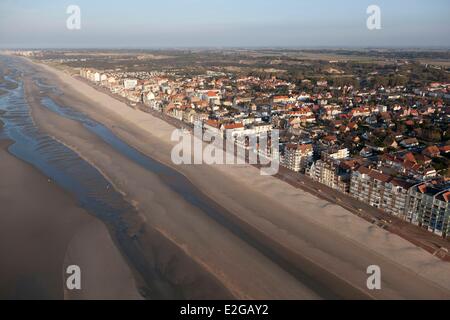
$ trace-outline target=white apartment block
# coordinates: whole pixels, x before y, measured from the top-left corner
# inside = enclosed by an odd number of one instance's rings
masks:
[[[412,223],[417,225],[429,231],[444,237],[448,237],[450,233],[450,188],[432,184],[433,183],[421,183],[410,188],[407,209],[407,220]]]
[[[347,173],[339,167],[339,162],[330,160],[327,161],[323,160],[319,160],[312,164],[308,171],[309,176],[313,180],[321,183],[329,187],[340,191],[344,193],[348,193],[350,188],[350,180]]]
[[[313,155],[313,150],[312,145],[308,144],[288,144],[286,147],[284,156],[283,156],[281,164],[291,170],[298,172],[305,170],[310,162],[312,161]]]
[[[124,82],[124,88],[130,90],[128,89],[133,89],[137,86],[138,82],[136,79],[125,79]]]
[[[373,169],[362,166],[354,171],[352,173],[350,185],[350,194],[359,200],[388,213],[399,217],[405,220],[408,191],[411,185],[402,180],[396,179]]]

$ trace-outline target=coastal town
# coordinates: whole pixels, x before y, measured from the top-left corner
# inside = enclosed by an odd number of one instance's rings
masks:
[[[299,1],[106,1],[4,1],[0,1],[0,138],[0,301],[26,300],[137,301],[150,313],[163,314],[166,319],[246,317],[284,318],[301,317],[309,306],[317,314],[317,303],[344,301],[450,301],[450,46],[449,1]],[[386,310],[378,307],[378,318],[386,317]],[[341,307],[333,302],[333,314]]]
[[[277,157],[282,166],[299,175],[305,175],[320,183],[394,216],[445,238],[450,236],[450,149],[448,125],[450,118],[450,82],[425,82],[415,87],[396,81],[389,81],[365,87],[338,83],[325,77],[298,81],[289,81],[275,75],[267,76],[250,75],[244,76],[231,72],[208,70],[202,74],[192,75],[178,71],[141,71],[103,70],[94,68],[78,67],[71,70],[75,75],[124,99],[132,107],[149,112],[158,112],[190,128],[199,123],[205,130],[236,138],[252,135],[265,135],[276,129],[279,133],[279,154],[272,150],[255,150],[269,157]],[[338,61],[329,61],[331,75],[341,73]],[[28,52],[18,53],[27,56],[36,54]],[[409,62],[405,61],[399,64],[407,67]]]

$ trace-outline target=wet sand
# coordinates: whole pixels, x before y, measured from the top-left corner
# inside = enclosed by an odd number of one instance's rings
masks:
[[[0,140],[0,258],[0,299],[141,299],[132,272],[111,239],[107,229],[101,222],[76,205],[75,200],[33,167],[9,154],[7,148],[11,141]],[[77,292],[65,290],[65,271],[68,265],[79,265],[82,273],[82,290]]]
[[[214,166],[198,165],[175,167],[216,203],[225,208],[228,216],[266,247],[281,253],[286,261],[297,270],[303,270],[311,278],[315,278],[331,291],[340,292],[343,298],[354,298],[356,293],[363,292],[362,296],[378,298],[410,299],[450,298],[450,269],[448,264],[406,241],[384,230],[377,228],[340,207],[319,199],[272,177],[260,176],[258,170],[249,166]],[[135,202],[142,212],[145,223],[159,226],[167,236],[183,247],[186,252],[199,261],[239,297],[260,298],[319,298],[320,294],[291,273],[244,241],[230,236],[228,229],[192,210],[177,210],[166,203],[167,190],[157,193],[148,192],[148,181],[139,181],[137,173],[125,172],[132,166],[102,147],[101,143],[90,137],[83,138],[83,129],[40,107],[34,102],[33,111],[39,125],[51,132],[98,166],[102,166],[102,171],[122,190],[126,190],[128,199]],[[173,128],[166,123],[147,114],[132,109],[120,102],[59,71],[44,66],[42,72],[58,84],[64,95],[55,99],[70,106],[81,110],[109,127],[120,137],[150,156],[170,166],[170,151],[173,144],[169,139]],[[382,268],[382,291],[373,292],[366,289],[366,267],[374,263]],[[241,266],[246,260],[240,260],[239,255],[259,261],[249,278]],[[152,209],[159,204],[164,204],[159,214]],[[66,133],[70,124],[73,128],[72,134]],[[169,197],[173,207],[176,201]],[[265,279],[261,277],[265,274],[271,275]],[[285,295],[277,291],[280,287]]]
[[[30,81],[25,81],[25,88],[28,102],[32,108],[33,117],[38,126],[74,150],[102,172],[118,190],[123,191],[129,201],[136,205],[142,216],[129,218],[141,229],[147,227],[145,233],[139,233],[138,240],[142,245],[141,254],[158,266],[158,270],[173,283],[177,283],[183,293],[178,298],[190,298],[209,299],[237,297],[243,299],[265,299],[269,298],[288,299],[298,299],[318,298],[320,297],[254,249],[207,216],[194,206],[188,203],[164,184],[158,176],[149,172],[119,153],[93,134],[87,131],[81,124],[61,117],[41,106],[37,98],[39,94]],[[155,230],[160,236],[157,241],[159,245],[155,245]],[[217,283],[221,283],[232,295],[220,288]],[[190,257],[195,263],[189,261],[184,257]]]

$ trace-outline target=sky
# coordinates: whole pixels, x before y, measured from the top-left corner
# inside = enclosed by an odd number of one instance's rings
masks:
[[[328,47],[450,47],[450,0],[270,0],[89,0],[0,0],[0,47],[5,48],[147,48],[188,47],[294,47],[303,48]],[[369,30],[365,24],[369,16],[366,11],[369,5],[378,5],[381,10],[381,30]],[[65,24],[70,15],[66,13],[68,5],[78,5],[81,11],[81,29],[69,30]]]

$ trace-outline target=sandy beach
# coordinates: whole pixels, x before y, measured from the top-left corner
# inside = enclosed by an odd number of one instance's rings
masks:
[[[33,167],[9,154],[6,149],[11,142],[6,140],[0,140],[0,201],[1,205],[0,218],[0,299],[141,299],[132,272],[113,242],[105,225],[77,205],[74,199]],[[65,288],[66,267],[73,264],[80,266],[82,273],[82,289],[78,291],[70,291]]]
[[[319,298],[315,294],[294,279],[262,255],[207,217],[197,208],[189,204],[161,182],[160,178],[132,162],[85,129],[78,123],[61,117],[40,106],[33,98],[29,96],[28,101],[32,107],[33,117],[41,128],[64,143],[98,168],[117,188],[125,193],[128,200],[136,204],[141,215],[142,223],[156,229],[185,253],[192,258],[210,274],[221,282],[238,298],[260,299],[273,297],[281,299],[298,298]],[[174,277],[176,282],[198,282],[196,272],[180,259],[180,255],[175,252],[156,262],[162,266],[162,272],[171,264],[172,271],[169,276]],[[204,299],[209,298],[228,298],[216,291],[197,286],[195,297]],[[175,266],[174,260],[181,264]],[[27,86],[26,91],[31,87]]]
[[[346,210],[293,187],[273,177],[260,175],[257,169],[247,165],[235,166],[176,166],[171,163],[170,153],[174,143],[169,140],[174,128],[161,120],[140,111],[135,110],[61,71],[42,65],[38,67],[50,82],[56,83],[64,95],[53,97],[57,102],[82,111],[109,128],[125,141],[149,156],[182,173],[204,194],[224,209],[224,215],[269,249],[276,252],[296,270],[302,270],[308,279],[317,279],[312,284],[295,277],[295,270],[290,272],[218,223],[212,220],[168,190],[156,177],[132,163],[91,134],[78,123],[61,117],[40,106],[36,89],[29,85],[27,96],[38,126],[75,150],[94,165],[138,207],[144,224],[156,228],[209,272],[239,298],[258,298],[317,299],[320,285],[343,298],[409,299],[450,298],[450,268],[448,264],[406,241],[355,216]],[[369,291],[366,286],[366,268],[370,265],[379,265],[382,271],[382,291]]]

